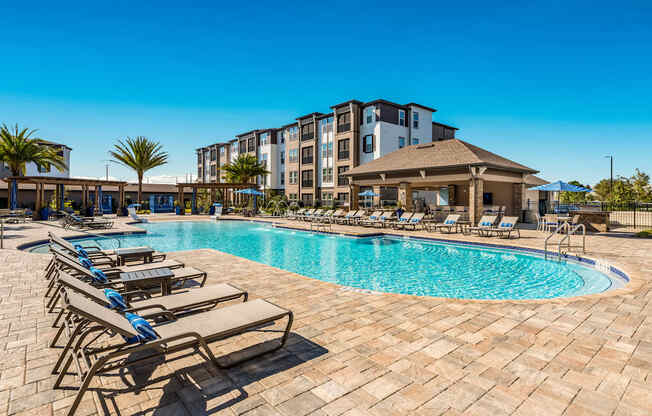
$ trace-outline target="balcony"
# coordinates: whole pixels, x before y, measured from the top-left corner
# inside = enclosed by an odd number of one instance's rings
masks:
[[[301,161],[302,165],[308,164],[312,164],[313,162],[313,158],[312,156],[310,157],[303,157]]]
[[[302,180],[301,186],[304,187],[312,187],[313,185],[313,180]]]
[[[349,184],[348,179],[347,177],[339,176],[338,177],[337,186],[348,186]]]
[[[341,151],[339,152],[338,153],[338,160],[348,160],[350,156],[349,153],[349,151]]]
[[[337,133],[341,133],[350,131],[351,127],[351,123],[346,123],[342,124],[339,124],[337,127]]]
[[[302,134],[301,139],[303,141],[305,141],[314,139],[314,133],[312,132],[308,133],[306,133]]]

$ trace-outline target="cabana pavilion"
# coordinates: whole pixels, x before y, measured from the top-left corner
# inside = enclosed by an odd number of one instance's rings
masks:
[[[205,189],[210,191],[211,199],[211,203],[215,202],[215,191],[220,190],[222,192],[224,208],[227,208],[230,197],[235,199],[239,197],[233,192],[242,189],[257,187],[251,184],[237,183],[212,183],[196,182],[194,183],[177,183],[178,201],[183,201],[183,196],[186,188],[191,188],[192,190],[191,209],[194,214],[197,208],[197,193],[199,189]]]
[[[477,223],[484,211],[484,205],[506,206],[506,215],[521,215],[524,205],[527,176],[538,172],[535,170],[458,139],[445,140],[406,147],[390,153],[378,159],[354,168],[343,174],[349,177],[352,210],[358,208],[358,196],[362,187],[373,189],[374,194],[385,195],[389,192],[397,195],[397,199],[406,210],[415,210],[414,196],[422,192],[437,196],[435,205],[468,207],[469,219],[473,224]],[[376,205],[383,196],[373,197]]]
[[[66,186],[80,187],[82,192],[82,209],[86,209],[90,204],[89,195],[93,186],[94,198],[93,205],[97,213],[101,212],[102,187],[117,187],[118,191],[118,213],[124,205],[125,193],[124,189],[128,182],[121,181],[112,181],[92,179],[70,178],[51,177],[41,176],[19,176],[3,178],[4,181],[8,183],[11,189],[11,183],[15,181],[17,184],[16,201],[12,201],[13,195],[10,190],[8,194],[9,198],[8,206],[11,207],[15,206],[20,197],[20,184],[32,184],[36,189],[36,199],[34,217],[37,218],[39,208],[47,203],[45,196],[45,185],[55,185],[57,192],[56,209],[59,210],[63,209],[64,199],[64,194]]]

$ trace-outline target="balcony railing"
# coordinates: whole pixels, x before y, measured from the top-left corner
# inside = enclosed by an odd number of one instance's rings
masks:
[[[314,137],[314,133],[310,132],[311,133],[306,133],[302,134],[301,139],[303,141],[312,140]]]
[[[350,131],[351,127],[351,125],[350,123],[347,123],[343,124],[339,124],[337,127],[337,132],[340,133],[346,132]]]
[[[338,160],[348,160],[350,156],[349,155],[349,151],[341,151],[339,152],[338,153]]]
[[[306,164],[312,164],[313,162],[313,157],[305,157],[303,158],[301,163],[305,165]]]
[[[340,186],[347,186],[349,185],[347,177],[339,176],[338,179],[337,185]]]
[[[302,187],[312,187],[313,185],[313,180],[302,180],[302,184],[301,182]]]

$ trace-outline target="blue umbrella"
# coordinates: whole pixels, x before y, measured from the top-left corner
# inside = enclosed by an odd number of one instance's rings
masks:
[[[11,204],[10,209],[12,210],[16,210],[17,208],[17,181],[12,179],[11,184]]]
[[[555,182],[531,188],[529,189],[532,190],[557,192],[565,191],[566,192],[590,192],[593,190],[586,188],[566,183],[561,181]]]
[[[377,194],[370,190],[368,190],[363,192],[362,192],[358,194],[359,196],[370,197],[377,197],[381,195]]]
[[[236,191],[236,193],[251,195],[260,196],[264,195],[263,193],[257,190],[252,188],[247,188],[249,189],[245,189]]]

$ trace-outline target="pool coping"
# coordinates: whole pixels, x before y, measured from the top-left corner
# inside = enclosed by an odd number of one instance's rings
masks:
[[[578,256],[574,254],[561,256],[556,253],[534,248],[481,242],[465,241],[422,236],[413,236],[401,234],[382,232],[367,233],[361,234],[316,230],[310,230],[288,226],[278,222],[254,219],[240,218],[221,218],[220,220],[258,223],[289,230],[330,235],[337,235],[355,238],[391,237],[399,239],[429,241],[498,249],[505,249],[541,255],[549,255],[555,258],[568,259],[595,267],[604,267],[605,269],[597,269],[603,272],[612,273],[623,280],[623,286],[596,293],[565,297],[541,299],[471,299],[405,294],[386,292],[367,292],[363,289],[323,281],[318,279],[282,269],[269,265],[265,265],[309,279],[316,280],[322,283],[335,285],[339,287],[359,291],[364,294],[379,295],[426,297],[434,299],[452,300],[460,302],[472,302],[499,303],[510,302],[517,303],[521,302],[526,303],[572,302],[579,300],[588,300],[603,297],[610,297],[632,292],[640,287],[642,283],[637,279],[633,279],[630,273],[621,265],[589,257]],[[146,234],[147,230],[136,229],[128,231],[119,231],[96,234],[102,236],[115,236],[139,234]],[[39,239],[17,246],[16,249],[24,251],[32,247],[49,243],[49,239]],[[85,234],[64,237],[67,241],[90,237]],[[218,250],[210,248],[192,249],[195,250],[212,250],[223,253]],[[152,222],[176,222],[173,220],[165,220]],[[191,220],[199,222],[209,221],[208,219]],[[140,224],[136,222],[131,222],[126,225]]]

